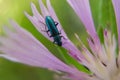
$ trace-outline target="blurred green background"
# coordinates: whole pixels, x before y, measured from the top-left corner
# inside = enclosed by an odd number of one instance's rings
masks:
[[[30,32],[47,47],[51,52],[62,60],[64,61],[59,50],[56,50],[56,47],[39,33],[25,16],[24,13],[24,11],[26,11],[32,15],[30,4],[31,2],[35,3],[39,11],[40,11],[39,8],[38,0],[0,0],[0,32],[2,31],[1,27],[6,24],[8,24],[9,19],[14,19],[19,24]],[[46,69],[37,68],[25,65],[18,63],[16,63],[0,58],[0,80],[54,80],[53,77],[54,73],[51,71],[49,71]],[[67,3],[66,0],[51,0],[51,2],[60,21],[69,38],[70,38],[75,45],[76,45],[78,44],[78,40],[75,38],[74,33],[77,33],[83,42],[84,43],[87,45],[87,38],[86,40],[87,35],[85,31],[85,29],[83,25],[77,16],[72,9]],[[91,10],[92,10],[92,14],[97,31],[101,39],[102,39],[102,30],[107,27],[108,28],[117,36],[116,28],[115,17],[113,7],[111,1],[112,0],[90,0]],[[45,0],[43,0],[44,2],[45,4]]]

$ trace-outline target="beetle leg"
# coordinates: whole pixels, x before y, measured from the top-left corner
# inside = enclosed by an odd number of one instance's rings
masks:
[[[62,38],[66,40],[68,40],[63,36],[59,36]]]
[[[55,26],[56,26],[60,23],[57,22],[55,22]]]
[[[45,27],[45,30],[47,31],[42,30],[42,31],[47,32],[49,32],[49,30],[47,30],[46,24],[41,21],[38,22],[42,23]]]
[[[45,31],[47,30],[40,30],[46,32],[49,37],[51,37],[53,36],[49,34],[49,32],[50,30]]]
[[[53,37],[53,35],[48,36],[51,37]]]
[[[53,36],[48,33],[50,30],[48,30],[46,31],[48,35],[50,38],[53,37]]]
[[[44,24],[44,23],[40,21],[40,23],[41,23],[45,26],[45,30],[40,30],[46,32],[49,37],[50,37],[49,33],[47,33],[51,30],[47,30],[46,24]]]
[[[48,36],[50,37],[49,33],[47,33],[51,30],[48,30],[46,31]]]
[[[46,24],[41,21],[38,21],[41,23],[46,26]]]
[[[40,30],[48,33],[50,30]]]
[[[54,37],[48,33],[50,30],[47,30],[47,28],[46,24],[40,21],[38,22],[42,23],[45,27],[45,30],[40,30],[46,32],[49,37]],[[58,24],[56,21],[55,23],[56,27]]]

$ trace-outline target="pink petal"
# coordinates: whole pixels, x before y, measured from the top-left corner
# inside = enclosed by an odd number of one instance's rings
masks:
[[[96,31],[94,25],[91,13],[89,2],[89,0],[67,0],[68,2],[75,11],[76,13],[79,17],[85,26],[87,31],[90,35],[94,37],[96,35]]]
[[[6,27],[4,30],[5,31],[7,36],[6,37],[4,36],[0,36],[0,44],[1,42],[0,51],[1,51],[6,54],[10,56],[11,56],[16,59],[22,63],[38,67],[48,68],[50,69],[63,71],[68,72],[68,69],[72,69],[66,65],[62,62],[49,52],[47,48],[46,48],[37,40],[28,32],[23,29],[16,24],[15,22],[11,21],[12,26],[13,26],[16,31],[15,32],[10,30],[10,29]]]
[[[90,44],[88,44],[93,48],[91,49],[95,49],[97,52],[101,51],[101,44],[98,36],[95,29],[92,17],[89,3],[89,0],[67,0],[68,2],[75,11],[76,13],[79,17],[85,26],[86,29],[88,33],[92,39],[92,42],[94,43]],[[100,56],[104,54],[102,53],[97,54]],[[88,42],[90,43],[90,41]]]
[[[50,16],[50,15],[47,9],[43,3],[42,0],[39,0],[39,3],[42,14],[45,19],[46,16]]]
[[[68,40],[69,41],[64,42],[62,46],[66,49],[67,49],[70,55],[77,60],[82,63],[82,62],[86,61],[86,60],[80,51],[76,48],[74,44]]]
[[[118,36],[119,46],[120,48],[120,0],[112,0],[113,6],[115,11],[117,24],[118,30]]]
[[[36,7],[33,3],[31,3],[31,7],[33,15],[37,18],[39,19],[37,20],[41,20],[39,21],[44,22],[44,18],[45,17],[41,16]]]

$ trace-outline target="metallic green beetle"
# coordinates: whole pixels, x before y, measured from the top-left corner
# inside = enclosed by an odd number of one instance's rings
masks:
[[[51,36],[50,34],[50,37],[53,37],[54,41],[54,43],[55,43],[60,46],[62,46],[62,44],[61,37],[63,37],[59,35],[62,34],[58,31],[57,27],[58,23],[57,23],[53,20],[51,16],[46,16],[45,21],[47,28],[48,28],[47,33],[50,32]]]

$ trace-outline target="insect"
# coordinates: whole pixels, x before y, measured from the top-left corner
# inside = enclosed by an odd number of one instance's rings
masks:
[[[60,46],[62,46],[61,36],[62,37],[64,37],[59,35],[62,34],[58,31],[57,27],[58,23],[53,20],[51,16],[46,16],[45,21],[47,28],[48,28],[47,33],[51,38],[52,36],[54,40],[53,43],[55,43]],[[51,35],[48,34],[49,31]]]

